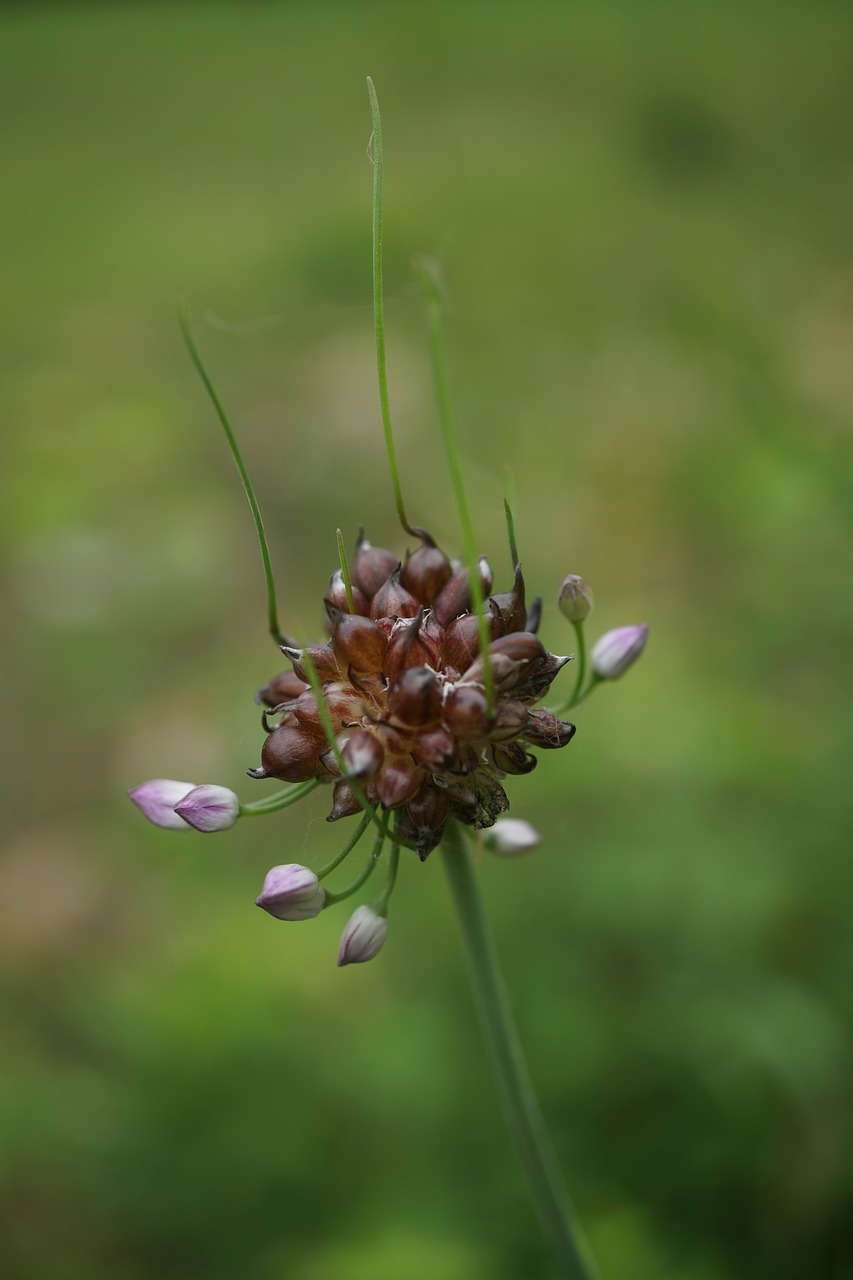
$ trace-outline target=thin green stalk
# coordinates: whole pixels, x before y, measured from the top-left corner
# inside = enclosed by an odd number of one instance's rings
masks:
[[[190,313],[186,300],[180,300],[178,312],[180,329],[189,354],[223,427],[230,450],[240,476],[250,507],[260,549],[266,585],[269,630],[278,645],[291,645],[292,641],[280,631],[277,615],[276,595],[269,550],[259,506],[231,424],[202,360],[193,336]]]
[[[504,506],[511,557],[514,571],[518,566],[519,560],[515,527],[514,519],[511,507],[508,498],[504,497]]]
[[[378,833],[370,857],[364,869],[349,887],[339,892],[333,893],[326,891],[324,907],[328,908],[354,895],[359,890],[372,874],[380,858],[385,841],[385,833]]]
[[[384,320],[383,257],[382,225],[383,221],[383,190],[384,160],[380,113],[376,92],[371,77],[366,77],[372,115],[373,201],[372,232],[373,296],[375,341],[380,406],[385,442],[398,517],[404,530],[416,538],[420,534],[409,522],[405,512],[397,463],[390,412],[387,377]]]
[[[459,921],[473,993],[489,1057],[501,1099],[507,1123],[551,1248],[558,1275],[564,1280],[593,1280],[592,1264],[547,1133],[502,980],[492,935],[481,899],[469,847],[456,821],[449,822],[442,846],[443,859]]]
[[[355,609],[348,561],[341,529],[339,527],[336,531],[337,543],[342,575],[344,583],[349,612],[355,615]]]
[[[388,903],[396,881],[399,863],[400,847],[399,835],[395,834],[390,854],[388,874],[382,890],[373,904],[374,909],[378,915],[387,917]]]
[[[433,266],[421,259],[416,261],[415,266],[423,287],[427,305],[432,369],[435,391],[447,462],[453,488],[462,535],[464,558],[468,567],[472,600],[478,623],[478,632],[484,667],[484,683],[489,711],[494,707],[494,684],[489,651],[490,638],[484,608],[483,588],[477,566],[476,546],[459,453],[457,431],[450,397],[443,343],[441,298]]]
[[[240,805],[240,816],[257,816],[277,811],[295,804],[319,785],[319,780],[313,779],[301,784],[296,785],[258,801]]]
[[[586,642],[583,621],[577,621],[572,623],[575,632],[577,643],[577,675],[569,706],[577,705],[586,672]]]
[[[372,820],[372,812],[366,811],[363,816],[354,834],[339,853],[324,867],[317,874],[318,880],[322,880],[344,861],[357,845]],[[380,833],[379,839],[384,840],[384,833]]]
[[[586,688],[581,692],[587,668],[587,652],[583,621],[572,623],[576,634],[577,642],[577,674],[572,694],[557,710],[554,714],[561,715],[573,709],[588,698],[591,693],[603,682],[600,676],[593,673]]]

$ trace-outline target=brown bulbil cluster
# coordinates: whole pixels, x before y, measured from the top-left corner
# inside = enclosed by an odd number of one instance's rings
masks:
[[[249,773],[296,783],[313,779],[328,780],[334,787],[330,822],[361,811],[350,782],[355,782],[370,803],[400,811],[400,834],[415,845],[423,859],[438,844],[448,814],[475,828],[490,827],[509,804],[500,781],[508,775],[529,773],[537,763],[529,747],[558,748],[569,742],[575,729],[545,709],[534,709],[567,659],[548,653],[534,633],[538,625],[539,601],[527,612],[520,566],[510,592],[491,595],[493,578],[485,559],[478,566],[486,610],[494,699],[489,711],[479,633],[466,569],[456,569],[428,535],[419,530],[422,545],[401,564],[391,552],[360,539],[352,567],[353,613],[349,608],[342,572],[333,574],[325,603],[331,634],[328,644],[309,646],[345,770],[329,745],[309,680],[304,649],[283,648],[294,669],[276,676],[257,696],[269,709],[263,718],[267,734],[260,768]],[[280,717],[273,728],[268,721],[273,712]]]

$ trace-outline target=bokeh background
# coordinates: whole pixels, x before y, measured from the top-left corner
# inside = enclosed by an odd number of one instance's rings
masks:
[[[501,498],[511,488],[529,589],[546,597],[543,639],[560,653],[572,640],[552,601],[563,574],[581,571],[597,592],[589,635],[628,621],[652,624],[642,663],[579,711],[577,739],[512,788],[513,811],[542,829],[543,848],[523,861],[482,860],[480,875],[546,1115],[605,1280],[840,1280],[853,1274],[851,990],[850,437],[853,370],[852,7],[820,0],[804,3],[325,3],[5,5],[0,14],[2,301],[2,861],[0,865],[0,1274],[14,1280],[399,1280],[515,1280],[552,1275],[504,1130],[473,1017],[440,861],[402,865],[385,951],[372,965],[336,970],[343,907],[305,925],[278,924],[251,905],[270,864],[326,859],[342,836],[323,822],[327,797],[214,838],[162,832],[145,824],[123,793],[149,776],[223,782],[249,799],[262,737],[252,691],[280,666],[266,634],[262,579],[248,512],[216,422],[179,341],[174,300],[190,296],[205,357],[235,421],[269,527],[286,627],[318,634],[337,526],[401,550],[381,444],[371,332],[369,112],[363,77],[374,75],[385,116],[388,364],[405,493],[412,516],[452,549],[459,539],[436,428],[414,253],[436,256],[448,285],[451,377],[480,545],[508,585]]]

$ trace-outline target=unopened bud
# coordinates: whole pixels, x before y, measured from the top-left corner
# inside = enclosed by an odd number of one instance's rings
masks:
[[[509,818],[501,818],[485,834],[483,844],[488,851],[499,856],[513,856],[528,852],[541,843],[541,836],[530,823],[524,820]]]
[[[194,789],[194,784],[164,779],[154,779],[143,784],[128,793],[130,798],[148,820],[162,828],[186,830],[188,825],[175,811],[175,807]]]
[[[564,579],[558,595],[558,606],[565,617],[572,623],[582,622],[588,617],[593,608],[594,601],[592,590],[581,576],[569,573]]]
[[[386,918],[377,914],[375,910],[367,905],[360,905],[353,913],[344,929],[341,939],[337,963],[339,967],[349,964],[366,962],[376,956],[384,944],[388,930],[388,923]]]
[[[192,789],[174,808],[175,813],[197,830],[204,833],[226,830],[235,824],[239,815],[240,807],[239,799],[233,791],[217,785],[205,784]]]
[[[306,867],[298,864],[287,864],[274,867],[267,873],[261,893],[255,903],[277,919],[293,921],[308,919],[320,914],[325,901],[325,891],[320,885],[316,874]]]
[[[607,632],[596,641],[590,653],[590,663],[595,675],[602,679],[615,679],[622,675],[638,658],[644,649],[648,632],[648,624],[636,624],[617,628]]]

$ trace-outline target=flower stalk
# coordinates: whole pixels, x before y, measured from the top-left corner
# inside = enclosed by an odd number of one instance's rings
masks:
[[[564,1280],[595,1280],[588,1252],[554,1152],[550,1142],[503,983],[494,942],[481,899],[465,829],[455,819],[448,822],[441,849],[462,937],[471,987],[487,1051],[507,1123],[535,1205],[550,1244],[558,1275]]]

